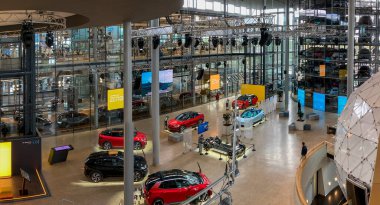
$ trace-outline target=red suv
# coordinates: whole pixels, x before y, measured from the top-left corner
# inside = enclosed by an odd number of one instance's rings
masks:
[[[111,129],[107,129],[103,131],[99,134],[99,138],[98,142],[99,146],[106,150],[110,150],[109,149],[118,147],[121,148],[124,146],[124,143],[123,128],[113,128]],[[144,149],[147,143],[147,136],[143,133],[135,130],[134,133],[134,149],[137,150]]]
[[[236,101],[237,101],[237,105],[239,109],[245,109],[250,106],[255,105],[258,101],[258,97],[255,95],[242,95],[238,97]],[[235,105],[235,99],[232,103],[232,107],[236,106]]]
[[[181,202],[196,194],[207,187],[210,183],[209,179],[203,174],[199,172],[193,172],[184,170],[174,169],[172,170],[162,171],[149,175],[145,183],[144,190],[145,198],[147,205],[161,205]],[[213,191],[209,191],[201,196],[197,201],[206,201],[211,195]]]
[[[168,123],[168,127],[169,131],[174,132],[183,132],[186,128],[198,125],[204,121],[204,114],[196,112],[190,111],[189,112],[185,112],[179,115],[174,119],[169,120]]]

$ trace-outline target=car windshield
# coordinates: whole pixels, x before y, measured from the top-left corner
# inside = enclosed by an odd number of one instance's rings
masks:
[[[254,111],[249,110],[247,110],[245,111],[241,114],[242,119],[243,118],[250,118],[254,117]]]
[[[184,176],[186,178],[190,185],[197,185],[202,183],[203,181],[201,177],[200,178],[199,174],[195,173],[189,173]]]
[[[188,116],[188,114],[187,113],[183,113],[179,115],[174,119],[181,121],[186,120]]]
[[[247,96],[239,96],[237,100],[246,100],[247,98]]]

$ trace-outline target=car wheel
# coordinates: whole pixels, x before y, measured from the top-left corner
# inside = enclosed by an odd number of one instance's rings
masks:
[[[142,144],[139,142],[134,142],[134,150],[141,150],[142,148]]]
[[[112,148],[112,144],[111,143],[107,141],[108,142],[104,142],[103,145],[103,149],[106,150],[110,150]]]
[[[135,171],[134,174],[134,182],[137,182],[142,180],[143,178],[143,176],[141,172],[137,171]]]
[[[198,121],[198,125],[204,122],[203,121],[202,119],[201,119],[199,120]]]
[[[185,126],[181,126],[180,128],[180,132],[183,133],[183,131],[187,128]]]
[[[153,203],[153,205],[164,205],[164,203],[162,199],[156,199]]]
[[[90,176],[92,181],[96,183],[100,182],[101,180],[102,182],[103,176],[100,172],[96,171],[95,171],[93,172],[92,172]]]
[[[206,193],[203,194],[199,197],[199,201],[204,202],[208,200],[210,198],[208,194]]]

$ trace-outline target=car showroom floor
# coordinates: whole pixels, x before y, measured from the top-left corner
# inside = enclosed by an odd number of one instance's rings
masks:
[[[253,141],[243,140],[248,144],[255,144],[256,152],[248,152],[248,157],[239,161],[240,174],[237,178],[231,191],[233,199],[233,204],[242,205],[252,204],[273,205],[294,205],[295,172],[300,160],[301,142],[305,141],[309,149],[323,140],[333,141],[332,135],[326,134],[326,125],[335,123],[338,115],[329,113],[318,112],[321,116],[320,121],[311,121],[312,131],[299,131],[288,133],[288,124],[294,121],[297,110],[297,104],[292,101],[291,106],[290,118],[279,118],[277,112],[270,114],[265,122],[253,128]],[[92,183],[83,174],[83,164],[86,157],[92,152],[100,150],[97,144],[99,130],[95,130],[55,137],[43,138],[42,145],[43,175],[47,183],[51,196],[46,198],[37,199],[30,201],[21,202],[17,204],[40,204],[49,205],[57,204],[96,205],[118,204],[123,196],[123,183],[121,178],[107,178],[101,183]],[[189,152],[183,155],[183,144],[169,141],[167,133],[162,130],[161,134],[161,165],[156,167],[150,166],[150,173],[166,169],[177,168],[198,171],[197,161],[199,163],[203,172],[213,181],[222,176],[225,169],[225,156],[221,162],[218,155],[201,156],[195,152]],[[225,111],[225,99],[215,102],[188,109],[205,113],[205,121],[209,121],[210,130],[206,133],[205,137],[217,135],[222,132],[222,116]],[[69,153],[67,162],[51,165],[47,162],[49,151],[51,147],[70,143],[75,149]],[[145,119],[135,122],[136,128],[148,135],[149,143],[145,150],[146,157],[149,164],[152,164],[151,119]],[[181,112],[169,113],[171,119]],[[161,115],[162,126],[165,115]],[[306,109],[306,114],[313,111]],[[194,131],[194,144],[196,139],[196,135]]]

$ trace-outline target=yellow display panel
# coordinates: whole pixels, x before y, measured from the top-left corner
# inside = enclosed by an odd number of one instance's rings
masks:
[[[326,65],[320,65],[320,69],[319,67],[320,72],[320,76],[324,77],[326,74]]]
[[[9,177],[11,177],[12,173],[12,157],[11,159],[12,153],[12,146],[11,142],[1,142],[0,145],[0,178]]]
[[[243,95],[248,94],[252,94],[257,96],[258,98],[258,102],[265,100],[265,86],[263,85],[258,85],[246,84],[242,84],[241,87],[241,94]]]
[[[107,95],[107,106],[108,110],[112,110],[125,108],[124,107],[124,92],[123,88],[119,88],[121,89],[116,89],[108,90]]]
[[[220,75],[218,74],[214,75],[211,75],[210,78],[210,90],[215,90],[220,89]]]

